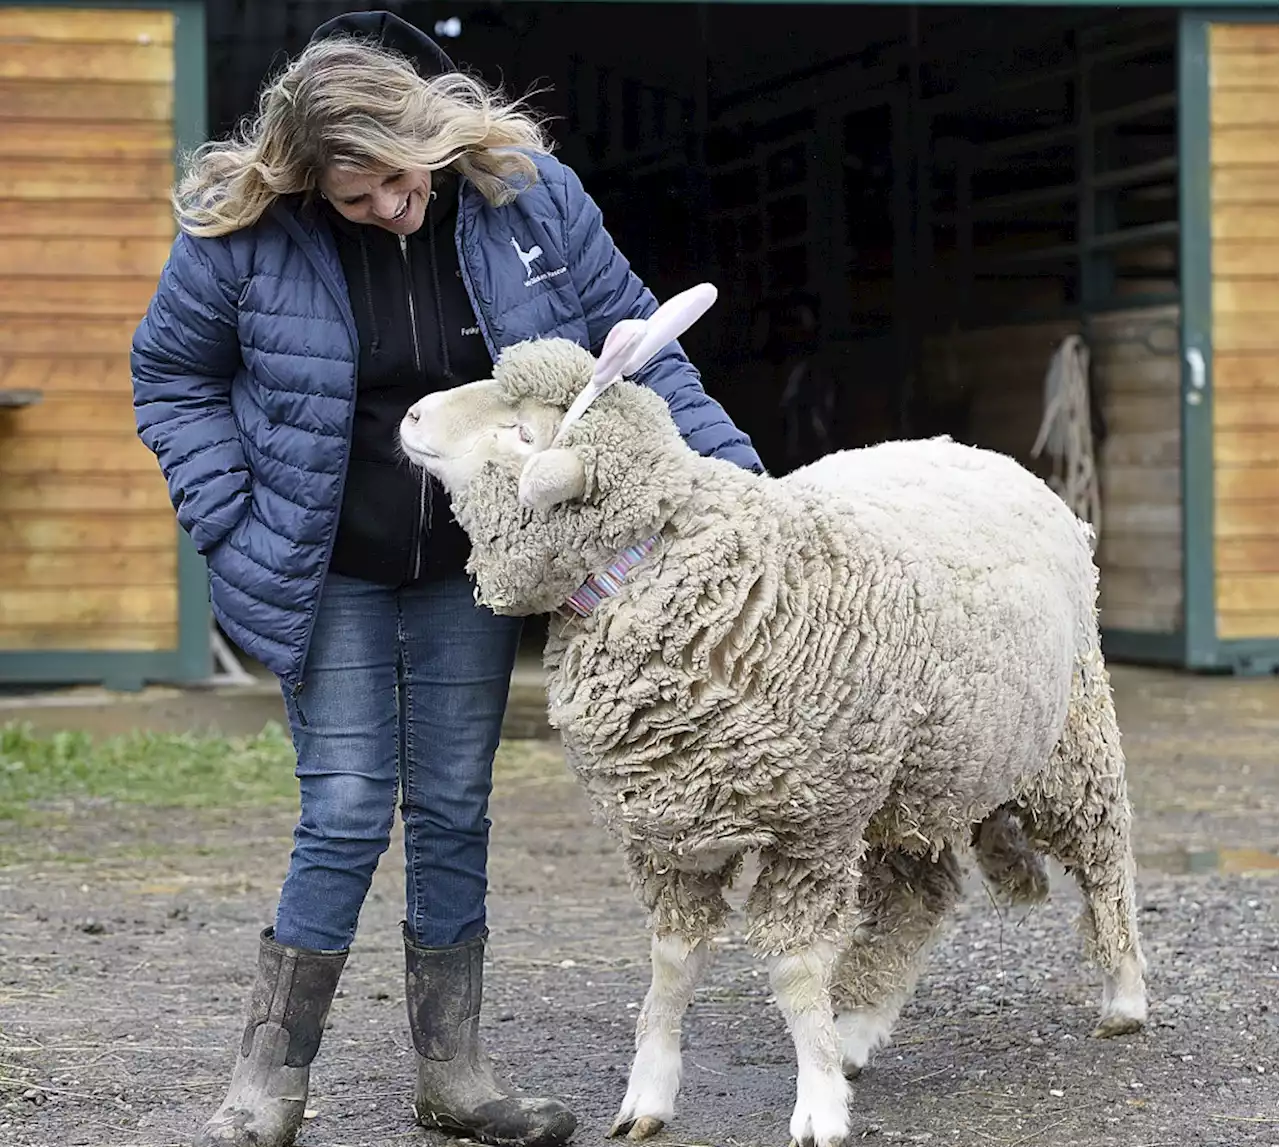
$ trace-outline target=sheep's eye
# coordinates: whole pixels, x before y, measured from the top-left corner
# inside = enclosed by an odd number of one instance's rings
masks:
[[[531,429],[527,426],[522,424],[518,428],[518,433],[520,441],[525,444],[532,444],[534,439]]]

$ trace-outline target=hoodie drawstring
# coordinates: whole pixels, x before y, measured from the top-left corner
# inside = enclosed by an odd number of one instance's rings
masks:
[[[433,288],[435,312],[443,375],[447,381],[453,377],[439,281],[435,231],[435,221],[431,217],[431,207],[437,199],[436,191],[432,190],[429,197],[426,221],[429,261]],[[415,541],[412,571],[412,577],[415,581],[421,574],[424,536],[430,533],[433,514],[434,490],[434,481],[424,468],[420,477],[418,529]],[[411,321],[416,323],[416,309],[410,306]],[[412,303],[413,282],[410,276],[408,287]],[[416,347],[418,336],[416,329],[412,334]]]
[[[435,224],[428,211],[427,223],[430,267],[432,278],[434,299],[443,373],[446,379],[452,379],[453,375],[449,353],[438,271],[435,230]],[[432,190],[430,201],[434,202],[437,194]]]
[[[373,299],[372,281],[368,251],[364,230],[359,228],[358,233],[364,284],[364,294],[369,317],[371,332],[370,353],[373,357],[380,353],[380,334]]]

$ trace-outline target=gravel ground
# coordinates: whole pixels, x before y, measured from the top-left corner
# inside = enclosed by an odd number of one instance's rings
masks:
[[[1081,961],[1073,925],[1079,898],[1058,871],[1050,904],[1003,917],[976,883],[935,954],[891,1044],[855,1084],[853,1142],[1015,1147],[1231,1147],[1277,1143],[1277,712],[1275,682],[1196,678],[1122,668],[1114,674],[1136,808],[1143,934],[1150,967],[1151,1023],[1141,1035],[1108,1041],[1090,1040],[1101,977]],[[287,810],[254,816],[104,806],[70,808],[65,830],[26,840],[6,825],[6,845],[25,845],[32,860],[0,869],[0,1143],[8,1147],[154,1147],[182,1144],[221,1097],[251,975],[257,931],[270,916],[287,856],[292,819]],[[495,1057],[528,1088],[566,1097],[582,1114],[577,1144],[601,1142],[624,1089],[635,1011],[647,985],[647,939],[618,862],[551,744],[525,742],[497,783],[490,920],[494,935],[484,1027]],[[409,1105],[412,1065],[401,992],[399,841],[378,875],[313,1077],[311,1110],[299,1147],[357,1147],[446,1142],[413,1126]],[[744,949],[736,916],[686,1022],[685,1082],[677,1116],[659,1144],[785,1145],[795,1070],[792,1050],[761,969]]]

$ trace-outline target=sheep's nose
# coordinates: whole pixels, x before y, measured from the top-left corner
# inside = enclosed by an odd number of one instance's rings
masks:
[[[411,422],[417,424],[420,420],[420,412],[416,404],[408,410],[405,417]]]

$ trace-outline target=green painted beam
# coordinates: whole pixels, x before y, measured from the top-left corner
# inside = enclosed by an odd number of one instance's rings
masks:
[[[1105,658],[1109,661],[1172,667],[1181,667],[1183,663],[1185,643],[1182,633],[1160,633],[1124,630],[1102,629],[1102,647]]]
[[[1216,643],[1213,497],[1214,479],[1211,372],[1212,368],[1210,133],[1207,22],[1197,13],[1183,13],[1179,19],[1178,82],[1180,95],[1178,121],[1180,227],[1179,258],[1182,289],[1181,480],[1185,659],[1189,667],[1213,664]]]
[[[175,519],[173,540],[178,552],[178,640],[177,649],[142,652],[99,650],[56,650],[0,651],[0,684],[51,684],[100,683],[110,688],[131,690],[153,681],[181,683],[207,678],[212,670],[207,573],[203,560]],[[173,11],[175,18],[175,73],[174,94],[175,170],[180,166],[184,153],[198,146],[206,137],[206,34],[204,0],[0,0],[0,7],[61,7]]]
[[[1218,642],[1217,654],[1220,665],[1241,676],[1256,676],[1275,675],[1280,667],[1280,640],[1273,638],[1229,640]]]
[[[207,139],[207,35],[203,0],[172,0],[175,22],[175,86],[174,91],[175,173],[181,170],[186,156]],[[174,531],[178,550],[179,644],[176,657],[177,681],[200,680],[210,675],[213,667],[210,640],[212,622],[206,565],[188,536],[175,520]]]

